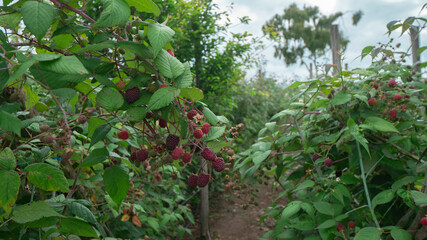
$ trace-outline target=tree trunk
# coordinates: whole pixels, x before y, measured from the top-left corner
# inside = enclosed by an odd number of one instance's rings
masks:
[[[418,55],[419,43],[419,28],[417,27],[412,27],[408,30],[410,30],[410,34],[412,49],[412,61],[414,66],[414,70],[417,72],[419,71],[419,67],[416,63],[420,62],[420,55]]]
[[[338,25],[334,24],[335,25],[331,25],[331,32],[330,30],[331,37],[331,43],[332,57],[333,71],[333,75],[335,75],[341,71],[340,60],[338,52],[339,52],[339,38]]]

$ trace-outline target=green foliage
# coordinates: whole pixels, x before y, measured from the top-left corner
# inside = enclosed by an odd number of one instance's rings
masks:
[[[339,77],[322,76],[318,79],[294,83],[287,88],[286,94],[292,94],[290,101],[284,108],[265,121],[265,127],[259,131],[258,140],[245,151],[240,153],[234,167],[250,182],[254,182],[274,176],[276,189],[281,188],[268,212],[262,219],[271,216],[277,221],[274,230],[265,234],[264,238],[282,239],[385,239],[389,237],[396,239],[413,239],[415,234],[405,229],[419,229],[420,219],[424,214],[422,207],[426,206],[425,165],[427,148],[425,104],[427,86],[425,77],[413,70],[413,66],[404,65],[404,60],[397,60],[395,54],[382,44],[377,55],[372,55],[373,61],[368,68],[342,72]],[[282,198],[286,198],[290,201],[284,206],[279,203]],[[334,162],[331,166],[327,166],[324,161],[329,158]],[[350,220],[356,224],[355,228],[347,227]],[[367,100],[374,98],[378,101],[370,105]],[[403,95],[401,99],[393,98],[395,94]],[[371,53],[373,49],[361,51]]]

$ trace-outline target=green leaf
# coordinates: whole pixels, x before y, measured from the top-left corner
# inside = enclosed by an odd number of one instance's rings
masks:
[[[107,121],[103,119],[96,117],[91,117],[89,120],[88,133],[88,137],[92,137],[96,129],[101,125],[107,123]]]
[[[385,190],[379,193],[373,198],[372,203],[372,208],[374,208],[378,205],[380,204],[384,204],[390,202],[394,197],[394,192],[390,189],[386,190]]]
[[[26,1],[22,6],[21,11],[23,18],[24,23],[29,30],[34,34],[39,42],[46,33],[55,17],[56,13],[54,7],[48,4],[42,2],[34,1]]]
[[[306,180],[300,184],[298,184],[296,189],[293,190],[293,192],[304,189],[313,187],[316,184],[311,180]]]
[[[88,157],[86,157],[83,161],[77,168],[89,167],[95,165],[99,163],[101,163],[109,157],[109,152],[107,149],[103,148],[99,148],[93,150]]]
[[[189,88],[181,89],[180,94],[181,97],[188,99],[193,102],[199,101],[203,99],[204,97],[204,96],[203,92],[199,89],[195,87],[191,88]]]
[[[74,215],[83,219],[90,223],[95,224],[97,224],[97,221],[93,213],[84,205],[76,201],[72,201],[66,203],[67,206],[69,211]]]
[[[301,201],[293,201],[288,204],[282,212],[282,214],[281,218],[283,218],[287,219],[291,217],[297,213],[298,213],[301,208]]]
[[[175,83],[176,87],[180,89],[190,87],[193,83],[193,75],[192,75],[190,66],[188,62],[184,62],[186,63],[183,63],[184,68],[184,72],[178,77],[176,78]]]
[[[82,220],[75,218],[65,218],[61,220],[59,231],[62,233],[71,234],[72,234],[84,237],[99,237],[94,228],[88,223]]]
[[[64,175],[62,171],[58,169],[53,166],[43,163],[35,163],[27,166],[23,171],[28,172],[27,178],[29,182],[30,182],[37,187],[43,190],[48,191],[56,191],[60,190],[63,192],[68,192],[69,190],[68,182]]]
[[[21,13],[17,12],[18,13],[5,14],[1,16],[0,17],[0,26],[1,26],[14,30],[17,28],[21,19],[22,18]]]
[[[121,166],[115,165],[105,170],[103,178],[106,191],[116,204],[120,207],[120,205],[122,201],[126,197],[129,187],[129,177],[125,170],[120,167]]]
[[[336,213],[334,213],[334,209],[332,205],[330,203],[324,202],[318,201],[320,202],[314,202],[313,205],[317,211],[323,214],[332,216]]]
[[[118,44],[118,46],[126,50],[145,58],[153,59],[154,58],[154,54],[152,50],[143,44],[141,43],[132,42],[128,41],[120,41]]]
[[[383,132],[398,132],[398,131],[394,125],[393,124],[393,123],[387,121],[381,118],[377,117],[368,117],[365,122],[367,125],[371,125],[372,126],[377,130]]]
[[[58,217],[62,216],[58,213],[50,206],[46,203],[41,201],[36,201],[38,202],[33,202],[25,205],[17,206],[13,213],[13,215],[12,220],[16,222],[21,224],[35,221],[45,217]]]
[[[411,240],[412,238],[411,234],[406,231],[402,229],[392,229],[390,233],[394,240]]]
[[[275,120],[274,119],[289,115],[291,116],[295,116],[298,112],[297,110],[287,109],[285,110],[284,110],[274,115],[271,119],[271,120]]]
[[[395,192],[402,186],[403,186],[416,181],[417,179],[417,177],[413,176],[406,176],[394,182],[392,186],[392,191]]]
[[[209,124],[210,123],[212,125],[216,125],[219,121],[218,117],[209,109],[210,108],[205,107],[204,106],[203,113],[205,116]]]
[[[10,131],[18,135],[19,137],[21,134],[21,120],[8,113],[4,111],[0,110],[0,129],[7,131]]]
[[[221,127],[211,127],[208,134],[203,137],[203,140],[207,142],[207,141],[211,141],[216,139],[220,137],[224,134],[225,130],[225,126]]]
[[[419,191],[413,190],[412,189],[411,194],[414,200],[416,205],[422,207],[423,207],[427,206],[427,194],[421,192]]]
[[[171,28],[165,25],[157,23],[150,23],[147,27],[147,36],[153,49],[155,55],[157,55],[162,49],[172,38],[175,33]],[[171,55],[164,50],[163,50],[166,54],[170,56]],[[178,76],[180,75],[179,73]]]
[[[146,112],[145,108],[137,107],[133,108],[132,108],[126,111],[126,115],[127,115],[129,120],[137,122],[141,121],[146,116]]]
[[[360,132],[359,127],[352,118],[349,118],[347,122],[347,126],[351,135],[352,135],[357,142],[358,142],[365,148],[369,155],[370,155],[370,153],[368,145],[368,141],[364,138],[363,133]]]
[[[34,60],[42,62],[43,61],[50,61],[58,59],[63,55],[57,54],[35,54],[37,55],[33,55],[32,58]]]
[[[351,95],[348,93],[344,92],[340,91],[342,92],[338,92],[331,101],[332,105],[335,105],[333,106],[344,104],[351,100]]]
[[[180,92],[180,90],[172,87],[165,87],[158,90],[152,95],[148,104],[147,111],[155,110],[168,106]]]
[[[76,56],[63,56],[60,58],[52,61],[40,62],[39,67],[42,70],[50,72],[67,75],[79,75],[90,74],[84,66]]]
[[[183,73],[185,69],[183,64],[176,58],[170,55],[167,51],[163,50],[161,50],[161,51],[156,58],[155,62],[155,66],[157,67],[161,74],[168,78],[175,78],[179,77]]]
[[[79,53],[91,51],[99,51],[108,48],[114,48],[116,47],[116,43],[112,41],[107,41],[96,44],[92,44],[88,45],[85,47],[79,49],[73,52],[75,53]]]
[[[7,216],[9,215],[14,204],[17,199],[18,194],[21,181],[20,180],[19,174],[14,171],[0,170],[0,182],[2,185],[0,189],[0,207],[2,207],[5,211]]]
[[[2,81],[0,84],[0,90],[5,86],[11,82],[22,77],[22,75],[37,61],[33,60],[29,60],[21,64],[15,72],[11,75],[7,81]]]
[[[231,145],[229,142],[223,141],[217,142],[219,141],[211,141],[207,143],[207,147],[211,148],[215,153],[218,153],[219,152],[224,148]]]
[[[368,55],[372,50],[372,49],[376,48],[373,46],[368,46],[364,48],[361,53],[361,59],[362,59]]]
[[[101,13],[100,17],[94,25],[94,26],[99,27],[110,27],[114,26],[118,24],[122,24],[127,22],[130,16],[130,9],[127,3],[123,0],[102,0],[102,1],[104,5],[104,9]]]
[[[124,99],[122,95],[115,89],[107,87],[105,87],[97,94],[96,101],[101,107],[109,111],[113,111],[117,110],[123,105],[124,101]]]
[[[16,160],[13,151],[8,147],[7,147],[1,152],[0,153],[0,168],[6,170],[14,170],[16,167]]]
[[[52,226],[56,224],[59,220],[59,217],[44,217],[37,220],[30,222],[29,222],[24,223],[25,225],[31,228],[42,228]]]
[[[335,226],[336,222],[336,221],[332,219],[328,219],[330,220],[327,220],[320,224],[319,225],[317,228],[319,229],[323,229],[330,228],[333,226]]]
[[[271,150],[268,150],[266,151],[259,151],[253,154],[252,158],[252,162],[256,165],[258,165],[269,157],[267,156],[270,156],[271,152]]]
[[[372,227],[364,227],[366,228],[362,228],[356,235],[354,239],[355,240],[380,240],[380,237],[382,232],[376,228]]]
[[[91,142],[90,147],[94,145],[96,143],[104,138],[108,133],[111,130],[111,126],[108,124],[103,124],[99,126],[95,129],[95,130],[92,136],[92,138]]]
[[[148,217],[147,220],[148,225],[152,228],[157,232],[159,232],[159,224],[157,219],[152,217]]]
[[[160,12],[160,10],[156,4],[151,0],[126,0],[126,1],[129,5],[130,6],[134,6],[137,11],[142,12],[152,13],[156,16],[159,16]]]

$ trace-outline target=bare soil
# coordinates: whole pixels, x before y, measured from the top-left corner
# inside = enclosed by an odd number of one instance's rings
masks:
[[[265,209],[270,206],[277,194],[273,194],[271,184],[266,185],[260,184],[255,184],[250,186],[253,194],[250,194],[248,190],[234,190],[212,194],[215,196],[210,196],[210,238],[213,240],[256,240],[262,237],[267,231],[274,229],[274,225],[275,221],[270,217],[266,218],[264,222],[260,225],[260,217],[269,211]],[[192,230],[193,235],[190,239],[199,239],[200,231],[198,228],[198,222],[196,219],[195,229]],[[258,205],[250,204],[251,197],[254,197],[254,202]]]

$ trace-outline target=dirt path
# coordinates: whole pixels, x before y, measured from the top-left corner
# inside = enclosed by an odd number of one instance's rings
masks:
[[[256,196],[249,194],[247,190],[238,190],[227,192],[218,193],[218,195],[210,198],[210,235],[212,240],[255,240],[262,237],[267,231],[274,229],[274,221],[270,217],[265,220],[263,224],[259,224],[260,217],[267,212],[266,208],[269,207],[273,200],[273,197],[271,191],[271,185],[253,184],[250,189],[255,190],[256,188],[259,192],[253,191]],[[193,239],[197,239],[200,235],[198,229],[194,229],[193,234]],[[249,203],[252,196],[254,197],[254,201],[259,205],[249,204]]]

